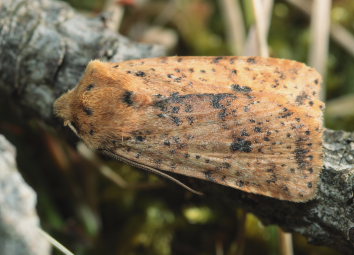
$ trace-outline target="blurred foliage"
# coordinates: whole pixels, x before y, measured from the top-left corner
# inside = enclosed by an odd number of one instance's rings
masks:
[[[279,254],[279,229],[275,226],[265,226],[254,216],[236,208],[228,208],[218,202],[194,196],[170,182],[114,161],[104,158],[99,159],[115,170],[128,184],[126,188],[119,187],[102,176],[96,163],[82,157],[73,146],[63,142],[58,133],[37,121],[24,122],[21,114],[17,112],[13,102],[2,100],[0,113],[3,117],[0,122],[0,131],[17,146],[19,168],[27,181],[38,193],[38,209],[44,228],[78,255],[103,254],[145,255],[193,254],[197,255],[220,254],[230,255],[237,254],[264,254],[275,255]],[[168,47],[171,55],[232,55],[226,39],[225,20],[218,1],[204,0],[148,0],[122,1],[116,0],[117,3],[125,4],[123,18],[119,31],[128,37],[144,42],[162,43]],[[330,44],[326,83],[329,103],[326,118],[326,126],[335,129],[354,130],[354,99],[350,93],[354,93],[354,66],[353,57],[331,39]],[[307,62],[309,43],[309,17],[285,1],[275,1],[268,40],[271,56]],[[339,23],[354,34],[354,0],[333,0],[332,22]],[[337,253],[331,249],[308,245],[305,238],[294,234],[295,254],[327,255]],[[91,15],[99,15],[103,10],[105,2],[98,0],[66,0],[72,5],[82,11]],[[240,0],[246,29],[250,28],[253,23],[252,9],[249,0]],[[70,144],[75,144],[77,140],[71,132],[63,128],[60,133],[71,137]],[[160,29],[154,31],[153,36],[147,36],[155,26]]]

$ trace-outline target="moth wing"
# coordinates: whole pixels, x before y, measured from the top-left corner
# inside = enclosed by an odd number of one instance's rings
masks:
[[[290,103],[312,111],[311,114],[317,117],[321,116],[321,111],[324,105],[318,98],[320,93],[320,85],[322,81],[320,74],[314,69],[309,67],[302,63],[291,60],[273,58],[253,57],[226,57],[166,57],[137,60],[132,60],[119,63],[105,63],[107,70],[111,70],[113,74],[111,74],[116,80],[123,79],[129,89],[138,92],[150,94],[159,94],[167,96],[172,93],[177,92],[181,94],[212,93],[232,93],[247,90],[258,92],[272,93],[275,96],[282,96],[287,99]]]
[[[292,201],[306,201],[314,197],[322,164],[322,103],[318,99],[320,79],[318,73],[302,64],[293,61],[261,58],[225,57],[221,58],[199,57],[190,57],[176,58],[167,58],[136,60],[115,64],[96,61],[90,63],[80,84],[76,91],[77,105],[78,113],[73,114],[73,120],[79,128],[80,137],[94,148],[102,147],[117,155],[126,157],[130,161],[154,168],[209,180],[246,191]]]
[[[202,94],[180,95],[176,94],[168,98],[159,100],[137,113],[143,121],[138,129],[129,138],[110,149],[114,154],[122,155],[130,160],[152,168],[186,175],[215,182],[249,192],[297,202],[306,201],[315,196],[319,175],[322,165],[322,125],[321,120],[309,115],[299,107],[290,105],[285,99],[275,97],[271,93],[254,93],[222,94]]]

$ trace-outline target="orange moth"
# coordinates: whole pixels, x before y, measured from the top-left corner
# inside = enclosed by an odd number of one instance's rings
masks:
[[[145,169],[166,171],[211,181],[248,192],[296,202],[304,202],[314,198],[323,163],[322,156],[322,110],[324,105],[318,98],[320,89],[321,77],[315,70],[299,62],[273,58],[251,57],[163,57],[126,61],[118,63],[108,63],[95,60],[89,63],[81,80],[76,87],[60,97],[54,104],[54,112],[65,121],[89,147],[106,153],[131,164]]]

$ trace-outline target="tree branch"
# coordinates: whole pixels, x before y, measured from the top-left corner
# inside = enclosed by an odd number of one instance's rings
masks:
[[[59,1],[43,0],[28,1],[24,0],[1,0],[0,5],[0,88],[7,95],[15,95],[25,111],[29,110],[46,120],[50,120],[52,116],[52,102],[59,96],[77,83],[87,64],[90,60],[98,58],[109,61],[120,61],[130,59],[157,56],[163,55],[164,51],[161,47],[135,43],[113,32],[106,28],[105,17],[88,18],[77,13],[65,3]]]
[[[41,234],[39,219],[35,209],[37,196],[24,180],[18,171],[15,160],[16,152],[15,148],[0,133],[0,250],[2,255],[49,255],[51,248],[49,243]]]
[[[0,87],[1,95],[10,98],[19,104],[19,108],[24,112],[37,116],[51,125],[55,125],[52,110],[52,104],[57,97],[77,83],[88,61],[95,58],[111,61],[119,61],[129,59],[157,56],[163,54],[163,50],[158,47],[135,43],[106,29],[103,17],[87,18],[77,13],[64,3],[58,1],[42,0],[0,0]],[[318,193],[316,199],[307,203],[293,203],[245,193],[240,191],[212,183],[199,180],[192,181],[199,183],[200,189],[207,194],[206,199],[211,200],[216,199],[218,203],[229,207],[241,206],[261,218],[264,222],[277,224],[289,231],[295,231],[307,236],[312,243],[330,246],[347,254],[352,254],[354,247],[354,200],[353,196],[354,186],[354,133],[327,130],[324,134],[324,144],[325,162]]]

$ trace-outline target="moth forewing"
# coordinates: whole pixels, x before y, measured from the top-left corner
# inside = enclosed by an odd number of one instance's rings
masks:
[[[102,149],[147,167],[181,174],[211,181],[245,191],[291,201],[302,202],[312,199],[315,195],[322,165],[322,113],[323,103],[318,99],[320,78],[317,72],[310,68],[294,61],[255,57],[169,57],[152,59],[134,60],[118,63],[91,62],[78,86],[71,92],[70,97],[65,95],[57,101],[55,107],[58,115],[73,124],[81,138],[94,149]]]

